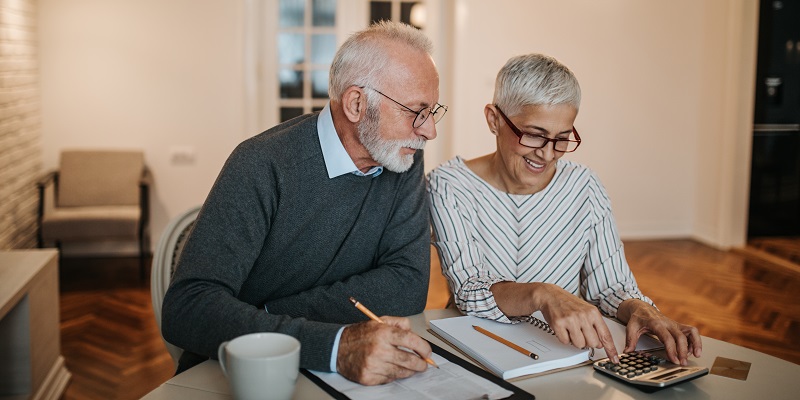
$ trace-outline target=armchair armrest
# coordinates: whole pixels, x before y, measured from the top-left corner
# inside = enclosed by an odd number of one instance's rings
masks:
[[[42,227],[42,222],[45,212],[51,211],[55,205],[55,195],[59,174],[57,168],[44,174],[36,183],[39,194],[39,200],[37,224],[37,244],[39,248],[43,248]]]
[[[58,179],[58,169],[53,170],[49,171],[42,176],[37,180],[36,184],[40,191],[44,189],[45,186],[52,183],[56,183]]]
[[[150,188],[153,184],[153,176],[148,167],[144,166],[139,183],[140,191],[140,199],[139,203],[140,207],[140,215],[139,232],[140,252],[142,255],[150,253],[150,197]],[[144,269],[142,269],[142,274],[144,274]],[[141,276],[144,280],[144,275]]]
[[[147,187],[152,186],[153,182],[153,176],[151,172],[147,166],[146,165],[143,169],[141,179],[140,177],[139,185]]]

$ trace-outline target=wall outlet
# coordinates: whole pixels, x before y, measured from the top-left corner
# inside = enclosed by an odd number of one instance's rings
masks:
[[[191,146],[174,146],[170,148],[170,161],[172,165],[192,165],[195,163],[196,157],[195,149]]]

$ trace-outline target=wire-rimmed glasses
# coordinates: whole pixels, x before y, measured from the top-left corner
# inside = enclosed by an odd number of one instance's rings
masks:
[[[555,151],[562,152],[573,152],[577,149],[581,142],[581,138],[573,125],[572,131],[576,139],[550,138],[540,135],[522,132],[517,126],[513,124],[510,120],[496,104],[494,105],[506,123],[519,138],[519,143],[524,146],[532,148],[543,148],[551,142],[553,142]]]
[[[416,114],[415,118],[412,123],[412,128],[420,128],[430,116],[433,115],[434,124],[439,122],[448,110],[447,106],[438,103],[433,106],[423,108],[417,111],[397,101],[378,90],[367,86],[362,86],[360,87],[370,89],[378,93],[384,97],[392,101],[412,113]]]

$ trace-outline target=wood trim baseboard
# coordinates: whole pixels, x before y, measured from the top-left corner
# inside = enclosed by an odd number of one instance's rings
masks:
[[[49,371],[44,381],[37,392],[32,398],[34,400],[59,400],[64,392],[71,377],[71,375],[65,366],[64,357],[60,355],[58,357]]]

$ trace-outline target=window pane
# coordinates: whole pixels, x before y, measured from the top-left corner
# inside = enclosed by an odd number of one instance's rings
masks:
[[[336,0],[313,0],[313,12],[312,14],[313,26],[335,26],[335,18]]]
[[[305,0],[280,0],[279,5],[279,23],[281,27],[300,27],[304,25],[304,14]]]
[[[371,24],[382,20],[391,20],[391,2],[385,1],[370,1],[370,6]]]
[[[312,81],[312,98],[328,98],[328,85],[329,71],[325,70],[314,70],[311,77]]]
[[[425,23],[425,10],[424,5],[418,2],[401,2],[401,22],[409,24],[419,29],[423,28]]]
[[[336,48],[336,36],[333,34],[313,34],[311,38],[311,62],[314,64],[331,64]]]
[[[298,70],[286,69],[285,68],[280,70],[279,74],[280,88],[280,98],[289,98],[294,99],[303,97],[303,72]]]
[[[301,115],[303,115],[303,109],[300,107],[280,107],[280,122],[283,122]]]
[[[278,36],[278,51],[279,63],[283,65],[290,64],[294,65],[303,63],[305,54],[304,46],[305,42],[303,34],[298,34],[280,33]]]

